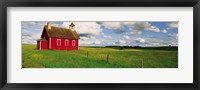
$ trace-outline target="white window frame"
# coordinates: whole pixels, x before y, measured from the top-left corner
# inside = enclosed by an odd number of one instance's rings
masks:
[[[67,40],[69,39],[65,40],[65,46],[69,46],[69,40]]]
[[[72,40],[72,46],[75,46],[76,45],[75,40]]]
[[[61,46],[61,39],[57,39],[57,46]]]

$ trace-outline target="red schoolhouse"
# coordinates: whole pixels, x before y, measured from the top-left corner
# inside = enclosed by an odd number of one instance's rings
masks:
[[[41,37],[41,39],[37,40],[37,46],[39,50],[45,50],[49,49],[54,50],[78,50],[79,44],[78,40],[80,39],[79,35],[77,33],[74,28],[75,28],[75,25],[72,23],[70,24],[68,29],[66,28],[61,28],[53,26],[52,27],[50,22],[48,22],[46,26],[45,24]]]

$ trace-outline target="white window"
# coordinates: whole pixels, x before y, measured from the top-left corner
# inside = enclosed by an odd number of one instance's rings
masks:
[[[61,46],[61,39],[57,39],[57,46]]]
[[[69,46],[69,40],[65,40],[65,46]]]
[[[72,46],[75,46],[76,42],[75,44],[75,40],[72,40]]]

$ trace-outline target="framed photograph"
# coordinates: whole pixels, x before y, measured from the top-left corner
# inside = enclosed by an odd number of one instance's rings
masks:
[[[36,0],[32,1],[16,0],[5,0],[0,3],[1,12],[0,22],[1,32],[0,48],[1,54],[0,73],[1,89],[12,90],[31,90],[35,88],[41,90],[50,88],[55,90],[74,89],[115,89],[152,90],[199,90],[199,54],[198,56],[199,48],[199,11],[199,0],[174,0],[170,1],[160,0],[120,0],[112,1],[104,0],[98,1],[86,0],[82,1],[76,0],[50,0],[46,1]]]

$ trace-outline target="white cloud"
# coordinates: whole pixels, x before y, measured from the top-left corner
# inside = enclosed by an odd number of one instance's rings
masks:
[[[102,37],[109,39],[112,39],[112,36],[106,35],[102,32],[102,34],[101,32]]]
[[[160,29],[158,27],[154,26],[153,26],[148,22],[103,22],[99,23],[99,24],[104,26],[110,29],[116,30],[116,31],[121,33],[125,31],[125,30],[122,29],[126,26],[129,28],[131,34],[136,35],[143,34],[141,33],[145,30],[147,30],[155,32],[160,32]]]
[[[178,46],[178,41],[176,40],[174,40],[170,42],[169,45],[172,46]]]
[[[22,43],[29,44],[36,44],[36,40],[39,39],[40,39],[44,25],[47,23],[45,22],[37,22],[27,21],[23,21],[21,22],[22,30]]]
[[[143,30],[131,30],[130,34],[135,35],[139,35],[143,33]]]
[[[141,33],[145,30],[156,32],[160,32],[160,29],[158,27],[154,26],[153,26],[148,22],[135,22],[135,24],[129,27],[131,27],[131,33],[135,35],[143,34]]]
[[[97,40],[92,44],[98,44],[96,45],[101,44],[101,42]]]
[[[178,28],[178,22],[173,22],[169,24],[168,23],[168,28],[166,29],[171,29]]]
[[[136,38],[135,41],[140,43],[144,43],[145,41],[145,39],[141,38]]]
[[[125,40],[119,39],[121,40],[117,40],[115,43],[115,45],[123,46],[128,44],[127,43]]]
[[[155,46],[153,47],[162,46],[170,46],[168,45],[174,46],[178,46],[178,39],[177,39],[173,37],[177,35],[175,34],[172,35],[171,33],[172,36],[166,37],[164,37],[160,38],[162,37],[158,38],[160,37],[155,37],[145,38],[145,42],[144,45],[147,46],[152,46],[150,47]]]
[[[151,25],[147,22],[137,22],[132,26],[131,27],[135,30],[147,30]]]
[[[121,44],[125,44],[127,42],[123,40],[119,40],[120,45]]]
[[[131,39],[130,38],[129,36],[123,36],[123,38],[127,39]]]
[[[123,33],[124,31],[123,27],[124,29],[124,27],[121,22],[101,22],[97,23],[99,24],[106,27],[107,28],[113,30],[117,33]]]
[[[79,44],[80,46],[84,45],[88,45],[94,43],[91,41],[87,41],[79,40]]]
[[[27,44],[36,44],[38,42],[36,42],[39,38],[40,40],[41,35],[39,34],[32,34],[28,35],[22,36],[22,43]]]
[[[160,29],[155,26],[150,26],[148,30],[151,31],[156,32],[160,32]]]
[[[105,38],[112,39],[112,37],[110,36],[104,35],[106,36],[102,36]]]
[[[120,28],[121,28],[121,26],[120,22],[104,22],[100,25],[102,25],[110,29],[115,29],[116,30]]]
[[[133,29],[133,32],[137,34],[136,32],[138,31],[139,33],[138,34],[142,33],[144,30],[147,30],[155,32],[160,32],[160,29],[157,27],[156,26],[152,26],[149,22],[135,22],[135,23],[130,25],[129,27],[130,27],[132,31]]]
[[[97,38],[93,36],[87,37],[85,37],[81,36],[79,41],[79,45],[82,46],[101,46],[106,44],[104,40],[100,40],[103,38]],[[109,41],[109,40],[108,39],[108,41]]]
[[[86,36],[88,37],[84,36],[80,36],[79,43],[80,46],[89,45],[94,43],[96,39],[94,36],[88,36],[90,37]]]
[[[75,25],[75,29],[79,35],[84,35],[82,36],[87,35],[85,36],[90,35],[97,35],[98,34],[103,30],[100,28],[101,26],[95,22],[73,22]],[[63,22],[62,26],[66,28],[68,28],[71,22]]]
[[[50,26],[61,27],[59,24],[54,24],[54,23]]]
[[[24,21],[20,24],[22,24],[22,29],[25,30],[31,30],[29,29],[34,30],[35,30],[39,31],[43,29],[44,25],[48,24],[46,23],[48,22],[42,22],[44,21],[40,22],[26,21]]]
[[[122,26],[123,25],[131,26],[135,24],[135,22],[121,22]]]
[[[167,33],[167,30],[163,29],[165,30],[162,30],[163,33]]]
[[[80,36],[79,43],[80,46],[91,46],[89,45],[101,46],[118,45],[123,46],[128,45],[151,46],[161,46],[174,45],[174,46],[178,45],[178,34],[176,33],[169,33],[168,35],[168,29],[161,30],[157,27],[152,25],[148,22],[116,22],[118,23],[112,22],[107,23],[102,22],[98,23],[99,22],[74,22],[75,26],[76,24],[75,28]],[[22,23],[22,43],[36,44],[36,40],[39,39],[41,34],[42,34],[43,26],[46,25],[46,22],[25,22],[27,23]],[[167,33],[168,36],[166,37],[158,37],[154,36],[150,37],[144,36],[141,38],[140,36],[145,30],[154,32],[158,32]],[[115,29],[113,28],[120,30],[124,29],[127,32],[119,34],[118,34],[111,32],[108,33],[107,31],[105,32],[101,30],[101,25],[105,25],[105,27]],[[51,24],[53,25],[52,26],[64,27],[66,28],[70,27],[68,25],[72,22],[65,22],[62,24],[58,24],[55,22]],[[171,28],[173,26],[172,24]],[[138,35],[136,36],[133,35]]]
[[[85,40],[89,40],[89,38],[87,37],[80,37],[80,39]]]
[[[176,33],[169,33],[168,36],[169,37],[176,39],[178,39],[178,34]]]
[[[113,45],[112,39],[110,38],[105,38],[102,36],[99,37],[99,35],[95,36],[85,37],[81,36],[79,42],[80,47],[81,46],[106,46]]]

